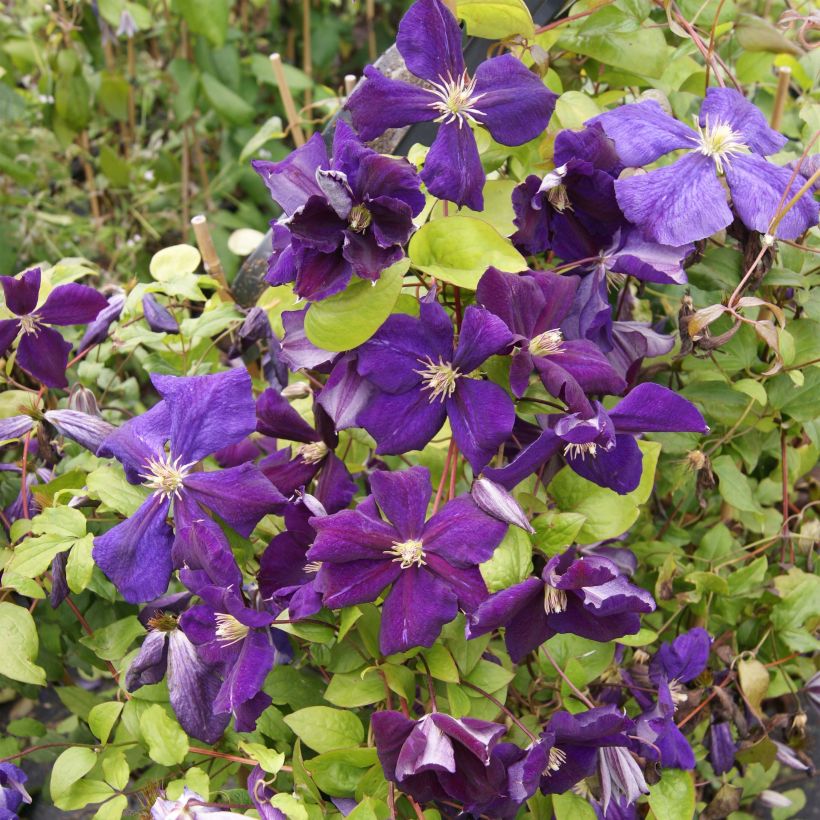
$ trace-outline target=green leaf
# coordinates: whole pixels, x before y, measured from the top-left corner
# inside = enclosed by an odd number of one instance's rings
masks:
[[[205,96],[219,115],[230,123],[237,125],[242,125],[252,120],[256,114],[253,106],[229,88],[223,84],[215,77],[207,73],[203,73],[200,79]]]
[[[482,211],[474,211],[464,206],[460,209],[459,214],[474,217],[490,224],[503,236],[508,237],[516,231],[516,227],[514,223],[515,215],[512,203],[512,193],[518,183],[512,179],[487,180],[483,189],[484,207]],[[430,214],[430,220],[446,218],[444,200],[438,200],[433,207]]]
[[[650,645],[656,641],[658,637],[658,633],[646,627],[642,627],[639,632],[633,635],[629,635],[618,638],[618,642],[627,646],[636,647],[642,647]]]
[[[536,517],[532,522],[535,532],[533,538],[534,546],[549,556],[556,555],[572,544],[586,521],[586,515],[574,512],[559,512],[551,511],[546,514]]]
[[[729,588],[729,594],[734,597],[739,597],[746,596],[754,590],[758,589],[763,583],[768,566],[768,562],[765,556],[760,556],[747,566],[730,574],[727,579],[727,583]]]
[[[46,685],[46,672],[32,661],[38,655],[39,643],[38,636],[32,615],[26,608],[7,602],[0,602],[0,635],[2,635],[2,651],[0,651],[0,673],[13,680],[39,685]]]
[[[517,527],[510,527],[507,532],[502,542],[496,549],[490,559],[480,565],[480,571],[489,591],[493,592],[510,587],[522,581],[529,576],[532,571],[532,546],[529,534]]]
[[[239,158],[239,162],[243,163],[254,156],[270,141],[283,138],[285,135],[281,118],[277,116],[273,116],[266,121],[244,146]]]
[[[124,753],[121,749],[109,747],[105,752],[102,761],[102,766],[105,779],[114,789],[124,789],[128,782],[130,775],[130,768]]]
[[[82,778],[96,765],[97,755],[92,749],[81,747],[72,747],[62,752],[53,764],[50,781],[50,791],[52,800],[59,805],[60,798],[67,793],[71,786]]]
[[[431,676],[438,680],[451,683],[459,683],[459,674],[454,659],[448,650],[441,644],[436,643],[429,649],[422,650],[422,653],[429,667]]]
[[[371,337],[385,321],[392,311],[401,292],[403,277],[410,265],[410,260],[405,258],[383,271],[374,285],[369,281],[357,279],[342,292],[327,299],[312,303],[305,317],[305,332],[309,340],[319,348],[330,351],[344,351],[357,347]]]
[[[658,820],[692,820],[695,814],[695,794],[693,777],[691,772],[671,768],[664,770],[658,783],[651,786],[648,800],[651,808]]]
[[[170,717],[161,705],[155,704],[146,709],[140,717],[140,731],[147,744],[149,756],[156,762],[165,766],[173,766],[182,762],[188,752],[189,745],[187,736],[175,720]]]
[[[577,129],[582,128],[585,121],[601,113],[601,109],[590,96],[579,91],[571,90],[561,95],[556,102],[555,116],[564,128]]]
[[[92,635],[85,636],[79,640],[101,659],[111,661],[120,660],[125,654],[130,645],[136,638],[145,634],[145,630],[137,617],[132,615],[101,628],[96,629]]]
[[[274,808],[278,809],[290,820],[308,820],[309,815],[303,803],[293,795],[285,793],[277,793],[269,801]]]
[[[512,679],[515,675],[510,671],[495,663],[482,659],[478,663],[466,678],[471,683],[489,693],[493,694],[504,688]],[[471,697],[474,695],[481,696],[468,689],[468,693]]]
[[[109,146],[104,145],[100,148],[99,160],[102,171],[114,187],[121,188],[126,188],[130,180],[130,164],[122,158]]]
[[[355,708],[375,703],[383,699],[385,695],[384,683],[380,675],[375,672],[367,675],[363,678],[360,672],[338,673],[333,676],[328,686],[324,696],[326,700],[336,706],[343,708]]]
[[[500,40],[517,34],[527,38],[531,38],[535,35],[533,19],[524,0],[457,0],[457,16],[465,21],[467,33],[472,36],[495,40]]]
[[[152,258],[149,264],[149,272],[154,279],[160,282],[167,283],[185,274],[192,273],[200,266],[201,256],[197,248],[186,244],[179,244],[164,248],[156,253]]]
[[[507,272],[519,272],[527,269],[527,262],[519,252],[489,224],[473,217],[454,215],[426,223],[412,238],[409,247],[409,254],[412,265],[437,279],[475,291],[479,279],[490,265]]]
[[[758,660],[754,658],[742,658],[737,664],[740,687],[746,701],[750,708],[759,718],[763,717],[761,705],[768,693],[770,678],[767,668]]]
[[[128,103],[129,85],[127,80],[123,75],[102,71],[98,95],[98,99],[107,112],[115,119],[122,122],[127,120],[128,114]]]
[[[737,467],[731,456],[727,455],[720,455],[712,461],[712,468],[720,479],[718,487],[721,495],[727,503],[738,510],[763,515],[763,509],[755,498],[749,480]]]
[[[61,795],[59,799],[54,799],[55,807],[68,811],[82,808],[91,803],[101,803],[114,795],[114,790],[106,783],[100,780],[81,780],[72,785],[68,790]]]
[[[117,795],[103,804],[94,815],[92,820],[119,820],[128,806],[128,798],[124,795]]]
[[[229,0],[176,0],[176,5],[179,12],[183,17],[193,33],[204,35],[215,47],[220,47],[224,44],[226,34],[228,30]]]
[[[320,753],[357,746],[363,742],[365,735],[363,726],[359,717],[350,712],[323,706],[315,706],[302,709],[284,717],[284,721],[305,744]]]
[[[89,726],[96,737],[104,744],[107,742],[109,735],[121,712],[123,707],[123,703],[113,701],[97,705],[92,708],[89,714],[88,720]]]
[[[92,554],[93,548],[94,536],[90,533],[81,539],[75,542],[68,556],[66,567],[66,580],[71,591],[75,593],[81,593],[89,584],[93,573],[94,563]]]
[[[258,743],[241,741],[238,746],[250,757],[257,761],[262,769],[266,772],[274,775],[279,772],[285,760],[285,755]]]
[[[642,28],[631,32],[616,32],[586,36],[570,29],[565,30],[558,42],[560,48],[588,56],[602,63],[626,70],[640,76],[658,78],[663,74],[668,62],[668,48],[661,28]]]
[[[569,791],[562,794],[556,794],[552,795],[552,802],[555,820],[595,820],[596,814],[591,805],[581,797]]]
[[[359,782],[368,768],[379,763],[375,748],[346,748],[321,754],[305,762],[305,766],[319,788],[327,793],[339,795],[352,796]]]
[[[130,484],[125,478],[123,471],[108,465],[104,465],[88,474],[86,482],[89,497],[100,501],[108,508],[126,516],[132,515],[147,498],[147,492],[140,486]]]

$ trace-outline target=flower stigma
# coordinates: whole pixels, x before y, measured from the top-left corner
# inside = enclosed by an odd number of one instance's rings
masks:
[[[460,77],[454,78],[448,73],[447,78],[439,77],[439,82],[429,81],[433,88],[426,90],[438,98],[428,106],[441,113],[434,121],[446,124],[457,122],[460,128],[465,121],[477,122],[476,116],[484,116],[484,112],[473,107],[485,94],[475,94],[476,78],[471,78],[465,70]]]
[[[733,130],[729,124],[719,122],[711,126],[707,117],[705,126],[702,127],[696,117],[695,127],[698,133],[697,141],[699,145],[696,150],[702,154],[713,159],[719,174],[724,174],[724,161],[730,158],[734,154],[741,153],[748,150],[746,145],[743,141],[741,134]]]
[[[393,548],[385,551],[385,554],[396,555],[392,562],[400,562],[401,569],[407,569],[411,567],[415,564],[419,567],[425,565],[423,545],[420,540],[411,539],[403,542],[393,542]]]
[[[562,352],[563,335],[561,329],[550,329],[534,337],[529,343],[529,352],[534,356],[543,357]]]
[[[243,640],[248,634],[250,628],[246,625],[241,623],[233,616],[227,613],[216,613],[216,637],[226,646],[230,646]]]
[[[441,356],[437,365],[429,356],[424,359],[418,359],[419,363],[427,366],[423,369],[413,371],[421,376],[425,386],[421,389],[431,390],[429,398],[430,403],[439,398],[442,403],[453,394],[457,379],[463,374],[449,363],[443,361]]]
[[[140,478],[144,479],[143,484],[166,498],[174,497],[179,498],[179,492],[190,469],[196,462],[180,465],[181,457],[172,460],[170,453],[160,457],[149,459],[146,464],[147,472],[140,474]]]

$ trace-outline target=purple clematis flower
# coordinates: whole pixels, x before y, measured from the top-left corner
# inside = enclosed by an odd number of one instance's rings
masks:
[[[321,563],[315,587],[323,592],[325,606],[335,609],[376,600],[385,588],[392,584],[383,604],[379,646],[385,656],[417,646],[432,646],[443,625],[455,619],[459,608],[473,610],[488,593],[477,565],[489,559],[505,534],[507,526],[483,513],[468,496],[459,497],[443,506],[429,521],[424,521],[432,490],[429,471],[421,466],[394,473],[379,471],[370,476],[372,494],[355,508],[324,517],[312,517],[310,523],[318,534],[306,558]],[[376,503],[385,517],[380,517]]]
[[[192,562],[183,533],[193,523],[203,518],[203,508],[217,514],[239,533],[248,537],[262,516],[282,508],[285,499],[253,464],[247,463],[220,471],[204,472],[192,469],[203,459],[226,446],[240,442],[256,429],[256,416],[250,377],[244,369],[190,378],[152,375],[152,381],[164,399],[143,415],[131,420],[106,438],[97,455],[117,458],[123,465],[127,479],[134,484],[142,483],[153,492],[131,517],[95,539],[93,558],[129,602],[147,601],[165,593],[173,567]],[[166,520],[173,501],[176,537]]]
[[[645,742],[641,748],[641,752],[646,758],[658,762],[663,768],[676,768],[686,770],[694,770],[696,761],[691,746],[677,726],[675,720],[676,700],[669,685],[662,683],[658,689],[658,697],[656,705],[638,717],[636,721],[636,736]]]
[[[513,394],[520,397],[527,391],[531,371],[537,371],[545,388],[554,396],[565,402],[572,411],[592,414],[592,408],[586,393],[622,393],[626,388],[626,383],[613,369],[605,357],[592,342],[582,339],[565,339],[560,324],[572,307],[574,297],[580,281],[577,277],[563,276],[548,272],[529,272],[525,275],[505,273],[490,267],[479,281],[476,293],[478,303],[501,319],[513,334],[515,347],[510,368],[510,384]]]
[[[378,441],[377,453],[397,454],[424,447],[438,432],[445,420],[449,419],[455,441],[476,472],[484,467],[511,433],[515,416],[513,404],[504,390],[494,383],[469,377],[490,356],[503,352],[512,344],[514,337],[503,321],[489,311],[473,306],[466,308],[457,346],[454,342],[452,323],[446,311],[436,301],[434,291],[422,300],[419,318],[401,314],[392,314],[372,338],[358,349],[358,373],[367,379],[380,391],[358,416],[358,423]]]
[[[579,555],[573,548],[548,560],[540,578],[534,577],[492,595],[467,616],[467,638],[471,639],[505,626],[505,643],[513,661],[518,663],[556,633],[569,633],[600,641],[607,641],[638,632],[640,628],[640,614],[654,611],[656,604],[648,592],[632,584],[613,562],[604,557]]]
[[[599,762],[599,751],[628,747],[632,742],[628,736],[634,731],[634,723],[624,712],[612,705],[605,705],[577,714],[561,711],[553,714],[542,737],[549,749],[548,764],[541,779],[540,790],[546,794],[561,794],[583,779],[593,774]]]
[[[168,309],[158,301],[152,293],[146,293],[142,299],[142,304],[144,317],[150,329],[155,332],[178,334],[180,329],[177,321]]]
[[[735,210],[746,227],[765,234],[781,202],[787,202],[800,189],[800,179],[792,180],[792,171],[768,162],[765,157],[780,150],[787,139],[770,128],[761,112],[738,92],[728,88],[709,88],[694,130],[669,116],[655,100],[626,105],[593,118],[589,123],[597,123],[614,142],[619,156],[629,166],[644,166],[673,151],[686,148],[687,153],[670,165],[617,181],[614,185],[618,202],[628,220],[639,226],[647,237],[663,244],[678,246],[708,237],[729,225],[734,219],[719,177],[725,176]],[[810,192],[800,198],[779,224],[776,233],[780,238],[793,239],[818,222],[818,206]]]
[[[20,368],[47,387],[62,388],[68,385],[65,375],[71,344],[50,326],[61,326],[83,324],[93,321],[100,312],[108,306],[106,299],[90,287],[73,283],[55,287],[41,306],[37,307],[41,281],[41,268],[32,268],[18,277],[0,276],[0,280],[5,296],[6,308],[18,318],[0,320],[0,357],[7,352],[18,335],[22,332],[17,348],[16,362]]]
[[[693,680],[701,674],[706,668],[711,647],[711,638],[705,629],[698,627],[676,637],[672,642],[662,644],[650,662],[649,667],[649,677],[657,686],[667,681],[678,703],[682,700],[680,696],[684,691],[682,685]]]
[[[734,765],[737,746],[732,736],[731,727],[729,721],[716,721],[711,724],[709,731],[709,759],[716,774],[721,775],[731,770]]]
[[[485,126],[497,142],[511,146],[524,144],[540,135],[549,122],[557,97],[540,79],[510,53],[482,62],[472,79],[467,73],[462,53],[461,33],[457,20],[441,0],[416,0],[400,22],[396,44],[410,72],[425,82],[424,86],[388,79],[370,65],[365,70],[366,82],[352,94],[347,104],[355,128],[365,140],[372,140],[387,130],[425,121],[440,122],[437,135],[427,156],[421,177],[432,195],[478,211],[483,210],[483,187],[485,178],[471,124]]]
[[[344,289],[354,273],[361,278],[375,282],[383,270],[403,258],[403,247],[414,231],[413,218],[425,207],[419,179],[414,169],[406,160],[386,157],[364,146],[345,122],[337,121],[331,162],[328,158],[322,137],[319,133],[280,162],[254,161],[253,166],[286,216],[273,225],[273,248],[267,280],[272,286],[293,282],[297,296],[311,300],[324,299]]]
[[[18,811],[23,803],[31,804],[32,800],[25,787],[27,776],[20,768],[10,763],[0,763],[0,820],[16,820]]]
[[[265,772],[257,765],[252,770],[247,781],[247,790],[253,804],[262,820],[287,820],[287,816],[272,805],[271,800],[278,793],[267,784]]]
[[[568,465],[577,473],[588,480],[621,494],[629,493],[639,485],[642,472],[642,454],[634,436],[646,432],[709,432],[704,418],[694,405],[669,389],[653,383],[643,383],[632,390],[609,411],[595,401],[595,414],[585,419],[580,413],[539,417],[539,422],[547,428],[506,467],[485,470],[485,476],[508,488],[512,488],[538,469],[545,462],[563,448]]]

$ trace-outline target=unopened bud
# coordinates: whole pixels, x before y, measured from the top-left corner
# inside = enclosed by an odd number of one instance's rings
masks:
[[[299,381],[291,384],[282,389],[281,394],[283,397],[290,401],[297,399],[305,398],[311,395],[311,388],[307,382]]]
[[[792,802],[789,798],[782,794],[765,788],[758,796],[762,804],[770,808],[787,808],[791,806]]]
[[[113,432],[115,427],[100,417],[78,411],[66,409],[47,411],[45,415],[46,420],[51,424],[63,435],[72,439],[90,451],[95,454],[105,438]]]
[[[503,522],[517,526],[530,533],[534,532],[523,510],[516,500],[505,488],[486,478],[480,477],[473,482],[471,490],[471,496],[478,507],[489,515]]]
[[[175,334],[179,333],[179,327],[178,323],[169,310],[157,301],[153,294],[148,293],[143,296],[142,303],[144,317],[148,325],[152,331],[166,333]]]
[[[249,344],[269,338],[272,334],[272,330],[270,324],[267,314],[262,308],[255,307],[249,310],[238,332],[238,336],[244,343]]]
[[[34,425],[34,419],[28,415],[18,415],[7,418],[0,419],[0,442],[18,439],[30,432]]]
[[[99,409],[94,393],[82,384],[77,383],[72,387],[68,401],[68,409],[95,416],[101,416]]]

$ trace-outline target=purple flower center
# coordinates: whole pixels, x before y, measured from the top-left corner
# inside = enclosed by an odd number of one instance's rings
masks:
[[[705,126],[701,127],[697,119],[695,125],[698,135],[697,140],[698,144],[697,151],[714,160],[718,173],[724,173],[723,162],[735,154],[749,150],[743,140],[743,135],[733,130],[729,124],[720,122],[711,126],[707,118]]]
[[[411,567],[415,564],[420,567],[426,564],[424,559],[425,555],[422,542],[415,539],[411,539],[401,542],[393,542],[393,548],[385,551],[385,555],[394,555],[393,562],[400,562],[401,569],[407,569]]]
[[[476,78],[471,78],[465,70],[461,76],[454,78],[448,73],[447,79],[440,76],[438,82],[429,81],[433,87],[427,90],[437,98],[428,106],[441,113],[434,121],[446,124],[458,122],[459,128],[465,121],[477,123],[476,116],[484,116],[484,112],[473,107],[485,94],[475,94]]]
[[[146,471],[139,476],[144,479],[143,484],[166,498],[174,497],[179,498],[179,492],[184,484],[184,480],[191,468],[197,462],[193,462],[184,465],[180,464],[181,458],[172,459],[170,454],[164,454],[157,458],[149,459],[146,464]]]
[[[229,646],[244,640],[249,631],[249,627],[239,621],[233,616],[227,613],[215,613],[216,625],[215,633],[218,640],[226,646]]]
[[[563,335],[561,329],[550,329],[538,335],[529,341],[529,352],[534,356],[543,357],[562,352]]]
[[[424,359],[418,359],[419,363],[427,366],[422,369],[414,371],[421,376],[424,385],[422,389],[432,391],[428,399],[431,403],[437,399],[443,402],[452,395],[455,390],[457,379],[462,376],[458,368],[454,368],[450,362],[444,362],[440,356],[438,363],[434,363],[429,356]]]

